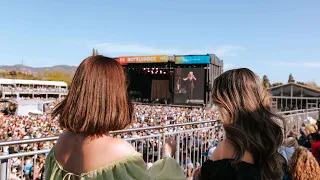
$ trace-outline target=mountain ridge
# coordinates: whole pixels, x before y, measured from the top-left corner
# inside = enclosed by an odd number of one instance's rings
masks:
[[[22,72],[28,74],[40,74],[46,72],[58,71],[63,72],[70,74],[74,74],[77,68],[77,66],[63,65],[59,65],[44,67],[35,67],[22,65],[16,64],[18,65],[0,65],[0,72],[8,72],[13,71]]]

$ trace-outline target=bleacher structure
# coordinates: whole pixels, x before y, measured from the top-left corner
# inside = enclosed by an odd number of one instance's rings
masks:
[[[65,82],[59,81],[48,81],[30,80],[8,79],[0,79],[0,91],[2,92],[2,96],[1,98],[5,100],[10,99],[32,99],[36,98],[40,99],[61,98],[65,97],[67,95],[68,91],[68,86]]]

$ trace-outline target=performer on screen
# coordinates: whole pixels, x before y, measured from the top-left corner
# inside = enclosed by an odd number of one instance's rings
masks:
[[[183,78],[184,82],[185,80],[187,84],[186,85],[186,89],[188,98],[190,101],[193,97],[193,90],[195,86],[194,84],[196,80],[196,78],[191,70],[188,74],[188,77],[187,78]]]

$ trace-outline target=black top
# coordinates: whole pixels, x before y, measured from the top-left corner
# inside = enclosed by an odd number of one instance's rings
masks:
[[[200,179],[203,180],[261,180],[261,176],[259,168],[253,164],[242,162],[236,167],[232,167],[231,163],[232,163],[233,160],[229,159],[225,159],[216,161],[208,160],[202,165]]]

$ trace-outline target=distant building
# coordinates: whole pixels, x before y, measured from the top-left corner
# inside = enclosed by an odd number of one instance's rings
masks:
[[[5,79],[0,79],[0,88],[2,92],[2,94],[1,98],[4,99],[45,99],[43,100],[62,98],[66,96],[68,92],[68,87],[66,83],[65,82],[57,81],[49,81],[27,80]]]
[[[273,97],[273,106],[279,110],[286,111],[290,110],[294,110],[310,108],[316,108],[320,107],[320,90],[315,89],[310,87],[294,83],[289,83],[287,84],[281,85],[269,88],[270,91]]]

